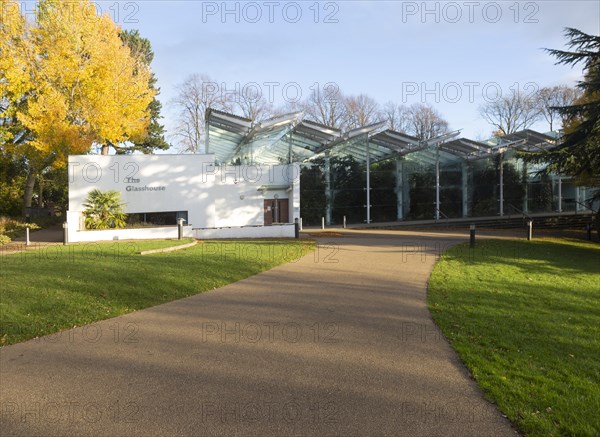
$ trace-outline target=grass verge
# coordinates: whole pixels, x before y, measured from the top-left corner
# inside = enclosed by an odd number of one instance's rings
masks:
[[[575,435],[600,435],[600,313],[600,245],[577,241],[548,239],[529,241],[481,241],[473,251],[466,245],[455,246],[445,253],[435,267],[429,282],[428,303],[432,315],[485,393],[525,434],[538,436]]]
[[[223,286],[284,263],[294,261],[314,249],[314,242],[303,240],[270,240],[202,242],[191,248],[179,251],[141,256],[139,251],[185,244],[192,240],[167,241],[90,243],[65,246],[53,245],[0,257],[0,345],[10,344],[135,311]]]

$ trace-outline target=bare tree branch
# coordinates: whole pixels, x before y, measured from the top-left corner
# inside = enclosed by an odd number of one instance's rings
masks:
[[[449,123],[442,117],[440,113],[431,106],[426,104],[417,103],[412,105],[408,109],[408,114],[409,118],[408,127],[408,133],[421,140],[427,140],[436,137],[449,131]]]
[[[510,94],[499,98],[482,105],[479,109],[480,114],[486,121],[492,125],[497,133],[502,136],[510,134],[528,128],[538,120],[541,114],[537,100],[536,95],[528,95],[525,93],[511,89]]]
[[[561,108],[573,105],[573,104],[581,95],[581,91],[577,88],[568,87],[567,85],[558,85],[560,86],[548,87],[540,89],[537,96],[539,109],[542,115],[549,124],[550,130],[554,130],[556,121],[561,121],[561,127],[563,127],[567,121],[567,114],[563,114],[556,108]]]
[[[193,74],[177,87],[178,95],[169,103],[179,110],[179,114],[174,136],[179,142],[180,147],[183,152],[189,152],[196,153],[204,151],[204,129],[205,113],[208,108],[212,108],[227,111],[232,109],[223,98],[219,88],[218,83],[205,74]]]

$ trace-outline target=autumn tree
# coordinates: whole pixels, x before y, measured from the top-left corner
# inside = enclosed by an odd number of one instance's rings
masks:
[[[130,153],[134,151],[139,151],[146,154],[152,153],[156,150],[167,150],[170,146],[165,137],[165,127],[160,123],[162,106],[157,97],[161,90],[156,86],[157,80],[155,74],[151,72],[148,87],[156,93],[147,108],[150,118],[145,137],[140,140],[132,142],[128,144],[116,145],[112,145],[116,150],[117,153]],[[152,50],[150,41],[146,38],[141,37],[138,30],[125,30],[120,33],[121,40],[130,48],[132,56],[140,60],[149,68],[154,58],[154,53]]]
[[[48,166],[65,167],[69,154],[87,153],[93,145],[120,144],[126,141],[141,141],[146,137],[150,116],[148,108],[156,92],[150,87],[151,71],[140,57],[132,56],[130,48],[120,39],[119,29],[108,15],[98,15],[94,5],[86,0],[75,2],[64,2],[57,0],[40,0],[37,5],[36,23],[28,23],[20,12],[19,4],[13,0],[3,1],[3,18],[0,24],[0,92],[1,110],[0,137],[9,153],[25,157],[29,166],[23,206],[30,207],[35,177]]]

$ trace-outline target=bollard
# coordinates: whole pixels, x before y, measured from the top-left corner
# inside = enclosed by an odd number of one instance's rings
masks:
[[[475,246],[475,240],[476,236],[475,229],[476,229],[475,224],[471,224],[470,227],[470,248],[474,248]]]
[[[26,227],[26,246],[29,246],[30,244],[30,228],[28,227]]]
[[[183,222],[186,220],[182,218],[178,218],[177,220],[178,224],[178,240],[184,239],[183,238]]]
[[[587,238],[588,241],[591,241],[592,239],[592,225],[590,224],[586,224]]]
[[[65,246],[68,245],[68,224],[69,223],[65,222],[63,224],[63,243]]]
[[[294,221],[295,233],[295,238],[297,239],[299,238],[300,230],[300,225],[298,217],[297,219],[296,217]]]
[[[528,241],[532,240],[532,224],[533,224],[532,220],[529,220],[527,223],[527,239]]]
[[[300,217],[299,222],[299,230],[302,231],[303,229],[303,221],[302,217]]]
[[[343,219],[343,228],[346,229],[346,217],[344,214]]]
[[[321,228],[324,229],[325,229],[325,219],[326,218],[322,217],[322,223]]]

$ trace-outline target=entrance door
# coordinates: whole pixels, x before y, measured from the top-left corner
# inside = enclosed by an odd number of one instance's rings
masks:
[[[289,223],[289,199],[264,199],[264,226],[272,225],[274,223]]]
[[[265,199],[264,202],[264,224],[265,226],[272,225],[273,221],[273,213],[274,215],[273,206],[273,200],[271,199]]]
[[[276,201],[275,199],[277,210],[277,223],[289,223],[289,200],[287,199],[277,199]]]

